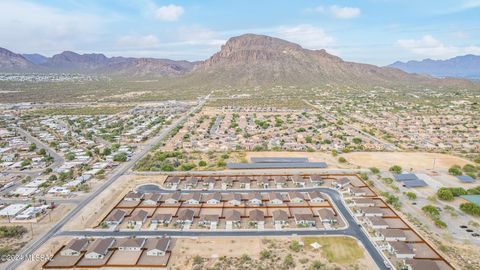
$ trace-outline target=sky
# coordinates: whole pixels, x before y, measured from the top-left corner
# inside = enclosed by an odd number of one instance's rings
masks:
[[[124,56],[166,58],[178,60],[204,60],[217,51],[230,37],[248,33],[269,35],[297,43],[307,49],[324,49],[346,60],[379,65],[387,65],[397,61],[419,60],[427,58],[436,59],[445,59],[460,55],[471,54],[480,55],[480,0],[345,0],[341,1],[285,0],[201,0],[197,1],[126,0],[0,0],[0,46],[18,53],[38,53],[49,56],[68,50],[83,53],[103,53],[108,56]]]

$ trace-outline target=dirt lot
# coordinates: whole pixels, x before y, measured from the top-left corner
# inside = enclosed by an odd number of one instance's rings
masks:
[[[353,152],[341,155],[351,164],[367,168],[372,167],[376,167],[383,170],[388,170],[393,165],[399,165],[405,170],[432,170],[434,159],[435,161],[435,170],[439,170],[443,171],[456,164],[462,166],[470,162],[468,160],[458,157],[444,154],[415,152]]]
[[[50,239],[35,252],[35,254],[40,255],[42,255],[53,256],[58,249],[63,245],[68,242],[69,238],[67,237],[56,237]],[[40,261],[28,260],[17,268],[19,270],[23,270],[42,269],[42,265],[47,261]]]
[[[94,227],[99,224],[104,217],[123,197],[127,193],[139,184],[146,183],[163,183],[165,176],[148,176],[128,175],[124,175],[108,188],[93,200],[85,207],[82,210],[78,215],[65,225],[64,230],[80,230]]]
[[[342,269],[375,269],[374,263],[356,240],[346,237],[312,237],[302,238],[296,237],[254,238],[250,237],[232,238],[220,237],[218,238],[187,238],[177,239],[174,245],[172,257],[170,263],[170,269],[205,269],[216,265],[221,269],[264,269],[306,269],[315,261],[324,265],[329,269],[335,267]],[[293,241],[305,242],[305,247],[294,250],[289,247]],[[308,245],[314,242],[319,242],[323,246],[317,250]],[[293,260],[293,264],[288,265],[285,261],[289,254]]]

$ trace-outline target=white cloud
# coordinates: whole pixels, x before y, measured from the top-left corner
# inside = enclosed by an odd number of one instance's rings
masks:
[[[328,7],[320,6],[310,9],[308,9],[308,11],[327,14],[339,19],[350,19],[355,18],[361,15],[361,11],[360,8],[352,7],[343,7],[335,5],[333,5]]]
[[[154,12],[155,18],[156,18],[163,21],[174,21],[178,20],[180,16],[184,13],[184,8],[181,6],[179,6],[172,4],[164,6],[163,6],[156,8]]]
[[[301,24],[303,25],[291,26],[282,26],[276,31],[275,35],[281,38],[294,42],[298,43],[302,46],[306,48],[313,49],[318,49],[325,48],[335,43],[335,38],[329,35],[321,28],[316,27],[308,24]]]
[[[361,14],[361,10],[359,8],[349,7],[340,7],[335,5],[330,7],[330,10],[332,13],[336,18],[345,19],[349,19],[357,17]]]
[[[480,7],[480,0],[467,0],[469,1],[464,1],[462,5],[461,6],[462,9],[469,9],[476,8]]]
[[[16,52],[33,52],[32,48],[37,52],[48,54],[52,53],[56,53],[62,50],[73,50],[82,46],[83,48],[97,44],[102,36],[105,26],[109,19],[106,17],[101,17],[76,11],[66,11],[27,1],[18,0],[4,0],[0,2],[0,35],[2,38],[2,45]]]
[[[221,45],[227,41],[225,40],[221,34],[208,28],[196,25],[192,26],[186,27],[181,27],[177,29],[175,34],[176,38],[180,43],[194,45],[205,45],[219,47],[217,46]]]
[[[141,36],[135,35],[129,35],[123,36],[118,39],[117,44],[122,47],[143,49],[156,47],[160,45],[160,43],[159,38],[154,35],[150,34],[150,35]]]
[[[419,39],[403,39],[397,41],[396,45],[400,47],[408,50],[415,54],[428,57],[443,58],[449,58],[454,57],[459,55],[470,54],[480,54],[480,47],[474,45],[459,47],[461,46],[454,46],[446,45],[436,39],[430,35],[426,35]]]

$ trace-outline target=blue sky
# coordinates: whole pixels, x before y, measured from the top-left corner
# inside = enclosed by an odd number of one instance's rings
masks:
[[[135,56],[195,60],[202,60],[219,50],[220,46],[230,37],[247,33],[265,34],[286,39],[310,49],[324,49],[347,60],[382,65],[390,64],[395,61],[430,58],[443,59],[471,53],[480,55],[480,0],[423,0],[419,1],[399,0],[325,1],[287,0],[205,0],[199,1],[121,0],[0,0],[0,46],[16,52],[27,53],[38,52],[49,56],[65,50],[71,50],[83,53],[100,52],[110,56]]]

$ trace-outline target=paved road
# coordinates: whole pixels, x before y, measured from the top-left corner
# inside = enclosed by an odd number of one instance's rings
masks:
[[[48,167],[55,168],[61,166],[65,161],[63,157],[61,156],[47,145],[47,144],[41,141],[35,137],[31,135],[28,131],[25,130],[20,127],[16,127],[16,130],[30,141],[36,144],[37,145],[37,149],[44,148],[49,154],[51,156],[54,158],[54,162]]]
[[[130,161],[124,163],[109,175],[109,179],[104,182],[99,188],[91,193],[86,199],[81,202],[71,211],[67,214],[58,222],[45,234],[40,238],[17,253],[18,256],[25,256],[33,253],[50,238],[57,234],[64,225],[69,221],[97,196],[134,166],[134,164],[142,158],[156,145],[168,136],[169,132],[174,129],[177,125],[181,124],[188,118],[190,114],[199,110],[205,103],[207,99],[204,99],[195,107],[189,112],[185,114],[176,121],[168,128],[162,131],[133,156]],[[13,261],[4,269],[9,270],[16,269],[23,261],[17,260],[18,261]]]
[[[339,212],[340,212],[347,224],[346,229],[332,230],[299,230],[283,231],[269,230],[255,231],[251,230],[247,231],[186,231],[167,230],[147,231],[111,231],[107,232],[103,231],[65,231],[58,234],[65,236],[88,237],[127,237],[131,236],[144,237],[152,237],[165,235],[175,237],[216,236],[284,236],[296,234],[297,235],[346,235],[351,236],[357,239],[361,242],[377,265],[379,269],[383,270],[388,269],[384,263],[384,259],[368,237],[364,232],[357,224],[354,218],[350,213],[344,203],[341,195],[338,191],[328,188],[317,187],[319,188],[305,188],[301,190],[305,192],[317,190],[330,196]],[[282,192],[299,191],[299,188],[288,188],[284,189],[252,189],[248,190],[242,189],[243,192],[250,191],[260,191],[265,193],[272,192]],[[238,192],[241,190],[221,190],[220,193],[231,193]],[[158,191],[164,193],[172,193],[177,190],[166,190],[158,188]],[[184,190],[182,193],[198,192],[198,190]],[[219,190],[200,191],[206,193],[218,192]]]

